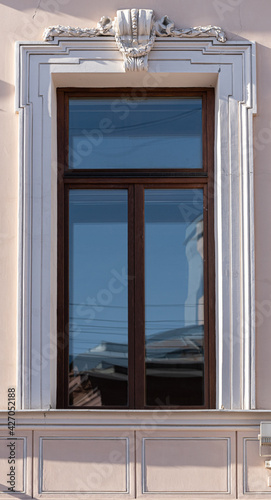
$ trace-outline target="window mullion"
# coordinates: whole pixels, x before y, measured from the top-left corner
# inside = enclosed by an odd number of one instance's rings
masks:
[[[141,185],[135,185],[135,309],[135,323],[134,349],[135,361],[135,408],[143,408],[145,405],[145,305],[144,252],[144,187]]]
[[[135,408],[135,351],[134,347],[135,339],[135,224],[134,220],[135,216],[135,193],[134,186],[130,185],[128,189],[128,400],[129,408]]]

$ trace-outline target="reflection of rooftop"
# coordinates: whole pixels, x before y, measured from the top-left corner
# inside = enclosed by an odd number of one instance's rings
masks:
[[[158,369],[161,376],[161,370],[168,372],[173,369],[181,375],[180,368],[183,366],[194,365],[198,363],[202,366],[203,360],[203,325],[195,325],[182,328],[167,330],[161,333],[150,336],[146,339],[146,359],[147,369]],[[127,374],[128,358],[128,345],[106,341],[91,349],[74,357],[70,360],[71,366],[75,372],[91,372],[107,374],[118,373],[123,376],[124,370]]]
[[[157,405],[157,395],[164,400],[176,405],[181,401],[188,405],[197,402],[202,405],[204,361],[204,348],[203,344],[204,334],[203,324],[169,330],[149,336],[146,340],[146,377],[148,389],[147,404],[152,405]],[[115,405],[115,396],[118,395],[119,405],[127,405],[128,360],[128,345],[102,341],[99,345],[70,359],[70,375],[69,380],[70,400],[72,405],[90,406]]]

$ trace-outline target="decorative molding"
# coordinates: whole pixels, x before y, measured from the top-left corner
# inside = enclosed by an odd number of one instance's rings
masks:
[[[43,37],[45,41],[52,41],[56,37],[84,37],[91,38],[97,36],[103,35],[110,36],[114,36],[114,32],[112,28],[112,21],[110,17],[103,16],[95,28],[83,28],[57,25],[58,26],[50,27],[46,28],[44,32]]]
[[[17,427],[17,418],[16,421],[16,436],[10,438],[4,425],[0,425],[0,475],[1,479],[0,483],[0,496],[1,500],[7,500],[12,497],[17,500],[20,500],[33,498],[32,493],[33,463],[33,458],[32,453],[33,449],[32,445],[33,439],[33,427],[30,427],[31,430],[26,430],[27,426],[22,426],[19,431]],[[8,458],[9,454],[7,446],[8,443],[11,439],[16,441],[16,462],[15,467],[16,471],[15,488],[16,492],[14,493],[8,491],[7,477],[5,474],[5,469],[8,473],[11,464],[8,464]],[[8,411],[7,413],[6,422],[8,417]]]
[[[96,430],[97,436],[87,436],[85,432],[83,436],[76,436],[72,435],[72,432],[67,432],[65,436],[61,435],[47,436],[37,436],[36,439],[39,439],[39,487],[38,491],[39,495],[46,494],[51,494],[64,496],[71,495],[78,497],[87,495],[106,495],[113,496],[126,494],[130,498],[134,498],[132,481],[130,475],[130,464],[132,460],[131,448],[134,447],[133,441],[131,447],[130,443],[134,437],[131,432],[129,436],[100,436]],[[98,454],[99,443],[112,441],[110,442],[114,443],[122,441],[125,445],[125,450],[124,454],[125,460],[124,469],[125,481],[125,490],[101,491],[90,490],[74,489],[73,491],[47,490],[43,490],[44,470],[44,442],[57,441],[62,449],[61,442],[65,441],[72,443],[74,448],[79,442],[92,442],[92,453]],[[106,482],[106,477],[103,476],[105,466],[112,467],[116,462],[117,466],[120,462],[110,461],[110,453],[108,450],[108,463],[105,465],[102,461],[99,465],[99,462],[95,463],[94,473],[102,478],[104,487]],[[80,480],[85,482],[86,478],[78,476],[75,484],[80,484]],[[115,453],[119,453],[113,446],[111,452],[111,458]],[[58,486],[57,481],[54,486]]]
[[[119,50],[122,54],[124,58],[124,65],[125,71],[135,71],[148,70],[148,54],[151,50],[154,44],[156,36],[156,28],[153,19],[153,10],[137,9],[117,10],[117,17],[114,21],[115,37],[116,43]]]
[[[198,431],[201,435],[193,436],[192,432],[190,434],[180,436],[180,432],[175,432],[173,436],[164,431],[163,437],[161,437],[157,434],[152,437],[147,437],[141,436],[142,443],[141,456],[140,464],[141,462],[141,467],[142,495],[146,494],[151,495],[163,494],[164,496],[172,494],[177,494],[182,497],[187,495],[197,495],[199,498],[206,495],[206,493],[212,496],[216,493],[221,494],[231,495],[233,489],[235,484],[235,478],[231,477],[235,474],[235,451],[234,432],[227,436],[227,431],[224,436],[220,435],[202,435],[202,430]],[[171,460],[173,460],[171,449],[171,442],[183,444],[184,443],[195,442],[200,444],[209,442],[208,453],[212,455],[211,444],[221,442],[226,443],[226,455],[225,459],[226,465],[225,471],[226,475],[226,483],[227,489],[218,491],[214,490],[208,491],[205,490],[201,491],[196,490],[182,491],[184,490],[176,491],[169,490],[165,491],[152,491],[147,488],[147,480],[148,468],[149,466],[151,471],[151,464],[148,464],[146,458],[146,445],[151,442],[156,443],[160,442],[164,443],[163,458],[167,464],[167,453]],[[189,464],[191,468],[193,457],[195,461],[194,468],[200,467],[198,453],[195,453],[194,458],[190,448],[189,459]],[[176,459],[175,466],[180,467],[177,456],[175,455]],[[167,482],[169,489],[172,485],[172,479],[171,482]],[[185,455],[179,449],[179,455]],[[174,467],[171,462],[172,470]],[[224,450],[220,450],[221,454]],[[207,458],[205,462],[209,462]],[[140,492],[138,495],[140,499]],[[139,442],[139,436],[137,438]],[[190,481],[192,479],[190,475]]]
[[[90,41],[65,39],[50,43],[17,43],[17,70],[16,103],[20,118],[20,179],[18,264],[19,268],[18,325],[18,408],[43,409],[55,406],[56,364],[55,350],[56,342],[56,192],[56,87],[74,86],[113,87],[157,87],[182,85],[187,87],[214,86],[216,95],[215,110],[215,177],[214,182],[215,220],[214,224],[216,272],[216,361],[217,409],[246,410],[255,409],[255,308],[254,241],[253,146],[253,116],[256,111],[256,48],[253,42],[235,41],[222,44],[212,39],[201,38],[181,40],[160,37],[149,54],[149,72],[124,72],[122,59],[112,37],[98,37]]]
[[[118,432],[119,428],[141,432],[144,426],[146,431],[154,430],[164,432],[166,428],[191,432],[192,431],[208,430],[212,432],[227,427],[237,430],[255,430],[257,440],[261,421],[268,418],[271,420],[271,410],[238,411],[216,410],[162,410],[158,409],[153,411],[139,410],[127,410],[77,409],[61,410],[52,409],[48,410],[37,410],[33,411],[25,410],[16,410],[16,427],[20,436],[24,429],[30,427],[39,430],[43,433],[47,430],[50,434],[54,430],[62,429],[66,431],[77,429],[93,430]],[[0,411],[0,431],[5,436],[8,411]]]
[[[155,23],[157,36],[167,36],[183,38],[209,37],[214,37],[220,42],[224,44],[227,40],[226,36],[224,32],[220,27],[214,26],[209,25],[204,27],[196,27],[181,29],[175,29],[175,25],[167,16],[163,16],[163,18]]]
[[[242,448],[241,444],[243,440],[243,444],[242,455],[240,457],[242,461],[241,463],[242,465],[242,477],[240,473],[242,480],[242,487],[240,490],[238,498],[243,498],[249,495],[255,498],[263,498],[264,495],[268,495],[270,499],[270,490],[267,482],[269,474],[266,470],[266,475],[265,482],[263,481],[262,474],[257,473],[257,482],[254,477],[255,490],[251,490],[249,487],[249,476],[250,468],[248,462],[248,447],[249,443],[255,443],[257,449],[258,447],[258,437],[250,435],[250,437],[247,436],[248,433],[239,433],[238,438],[239,436],[240,448],[240,453]],[[262,461],[262,471],[264,471],[264,464],[265,460],[264,457],[261,457]],[[258,459],[256,462],[256,466],[259,464]],[[262,490],[258,487],[262,485]],[[265,490],[265,485],[267,490]]]
[[[29,488],[27,488],[27,457],[28,459],[27,450],[27,437],[17,437],[11,438],[16,440],[17,449],[16,450],[16,461],[18,465],[16,463],[16,475],[21,468],[22,481],[23,485],[22,489],[18,490],[17,481],[16,479],[16,492],[20,494],[29,494]],[[6,436],[0,436],[0,441],[3,441],[6,449],[10,439]],[[9,498],[10,492],[1,490],[0,493],[0,498],[4,496],[5,498]],[[22,457],[19,458],[18,447],[17,443],[22,441]],[[2,449],[1,451],[1,460],[3,460]],[[1,486],[5,486],[2,483]]]
[[[218,26],[195,27],[183,29],[176,29],[174,23],[167,16],[163,16],[160,20],[155,21],[153,15],[153,10],[147,9],[119,9],[114,20],[104,15],[95,28],[76,28],[61,26],[49,27],[44,31],[44,41],[51,41],[56,37],[85,37],[90,38],[100,36],[115,36],[116,44],[124,59],[124,65],[125,71],[137,71],[148,70],[148,55],[154,44],[156,36],[161,37],[195,38],[198,37],[215,37],[220,43],[225,43],[227,39],[223,30]]]

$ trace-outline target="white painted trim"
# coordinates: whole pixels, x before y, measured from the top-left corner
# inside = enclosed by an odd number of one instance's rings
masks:
[[[56,335],[56,304],[50,300],[56,285],[52,271],[56,245],[53,236],[56,222],[51,215],[55,205],[54,183],[51,197],[52,172],[55,167],[55,138],[50,131],[55,129],[55,86],[104,86],[177,86],[198,86],[207,80],[216,87],[215,203],[216,289],[217,387],[217,408],[236,409],[255,409],[255,364],[254,243],[253,160],[252,156],[253,134],[252,118],[256,110],[256,89],[255,44],[251,42],[228,42],[224,44],[208,39],[157,39],[149,56],[149,73],[124,74],[121,56],[112,37],[90,39],[56,39],[51,43],[17,43],[17,62],[16,107],[20,115],[20,178],[19,233],[21,237],[19,252],[19,274],[18,359],[22,361],[18,368],[18,387],[22,373],[21,408],[47,408],[55,403],[54,393],[56,366],[54,351]]]
[[[217,428],[221,428],[231,430],[254,430],[260,434],[260,425],[262,421],[271,420],[271,410],[249,410],[245,411],[221,410],[117,410],[91,410],[76,409],[66,410],[57,410],[53,409],[48,411],[44,410],[16,410],[16,428],[21,429],[29,429],[31,430],[41,428],[60,429],[64,430],[68,429],[87,428],[94,430],[99,428],[104,429],[125,429],[130,431],[134,430],[155,429],[165,429],[172,431],[175,429],[200,429],[213,430]],[[0,430],[6,431],[6,424],[8,415],[8,411],[0,411]]]

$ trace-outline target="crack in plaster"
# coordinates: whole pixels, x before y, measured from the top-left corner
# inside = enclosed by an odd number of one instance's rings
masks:
[[[40,7],[41,1],[42,0],[39,0],[38,3],[37,7],[36,8],[32,17],[32,19],[34,19]]]

